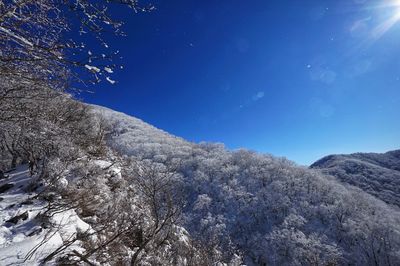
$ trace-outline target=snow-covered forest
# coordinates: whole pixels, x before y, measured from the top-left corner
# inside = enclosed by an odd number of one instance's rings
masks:
[[[308,169],[285,159],[243,149],[232,151],[217,143],[192,143],[171,135],[133,117],[102,107],[78,102],[73,95],[81,83],[113,82],[111,75],[115,66],[110,55],[97,55],[81,43],[64,37],[74,30],[93,35],[103,47],[107,45],[102,37],[103,29],[110,27],[118,34],[120,25],[109,17],[106,6],[110,3],[126,5],[137,11],[148,11],[153,7],[142,7],[135,1],[85,1],[22,0],[0,2],[0,265],[400,265],[400,215],[396,188],[386,189],[386,183],[373,181],[374,191],[386,191],[384,196],[372,193],[364,187],[316,169]],[[395,176],[385,175],[384,179],[396,185]],[[71,24],[68,19],[71,14],[78,20]],[[369,179],[369,172],[363,172],[363,177]],[[386,193],[395,194],[389,200]]]
[[[381,154],[377,153],[358,153],[347,155],[333,155],[325,157],[312,164],[310,168],[319,169],[324,173],[335,176],[340,180],[344,182],[360,188],[370,194],[390,204],[400,206],[400,150],[396,150]]]
[[[342,184],[335,178],[296,165],[288,160],[245,150],[227,151],[222,144],[203,143],[194,144],[168,134],[132,117],[101,107],[84,105],[68,98],[64,101],[70,111],[70,103],[86,112],[86,121],[71,123],[68,128],[45,120],[47,131],[36,131],[27,124],[17,130],[4,132],[8,137],[3,139],[2,169],[9,169],[16,165],[26,164],[23,185],[15,198],[14,189],[2,196],[2,254],[6,262],[41,261],[59,263],[156,265],[212,265],[219,263],[234,265],[327,265],[353,264],[358,265],[395,265],[399,263],[399,212],[397,207],[388,204],[355,187]],[[13,183],[15,189],[21,182],[13,176],[21,176],[20,167],[2,181],[2,188]],[[31,177],[28,162],[36,157]],[[40,243],[43,251],[31,256]],[[25,220],[17,217],[25,213],[29,216]],[[53,235],[58,234],[57,242]],[[6,147],[13,147],[10,152]]]

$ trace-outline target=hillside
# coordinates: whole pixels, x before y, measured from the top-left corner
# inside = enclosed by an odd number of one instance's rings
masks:
[[[120,154],[134,157],[140,160],[147,159],[167,166],[174,162],[179,162],[174,168],[180,174],[177,183],[184,196],[183,225],[192,237],[201,243],[222,251],[222,259],[227,260],[235,254],[243,256],[244,262],[250,265],[259,265],[265,263],[274,265],[291,264],[329,263],[334,261],[339,264],[350,263],[366,265],[375,251],[360,251],[364,242],[367,246],[377,236],[357,235],[366,233],[371,227],[375,233],[378,228],[386,228],[386,224],[391,224],[399,218],[399,213],[365,193],[344,187],[336,181],[300,167],[285,159],[244,150],[232,151],[226,150],[223,145],[210,143],[194,144],[177,138],[126,115],[102,108],[94,108],[109,121],[114,133],[109,136],[108,143],[117,149]],[[358,244],[352,246],[353,240],[360,238]],[[370,216],[371,210],[375,215]],[[382,264],[388,263],[382,260]]]
[[[106,122],[110,130],[107,141],[108,145],[115,150],[124,155],[130,156],[133,155],[140,156],[143,158],[154,158],[155,155],[164,156],[168,154],[177,148],[188,150],[192,148],[194,145],[180,138],[171,135],[164,131],[146,123],[139,119],[101,106],[91,105],[93,113]]]
[[[0,258],[5,265],[14,264],[34,265],[46,262],[51,264],[164,265],[385,265],[400,265],[400,213],[384,202],[359,189],[343,185],[338,180],[313,169],[301,167],[286,159],[244,150],[229,151],[221,144],[205,143],[195,144],[171,135],[136,118],[103,107],[82,105],[76,116],[64,111],[58,100],[49,112],[52,116],[58,109],[63,119],[43,120],[49,132],[35,133],[36,127],[21,129],[19,138],[8,137],[16,144],[14,148],[21,155],[16,162],[22,164],[29,160],[22,151],[28,150],[38,158],[36,169],[29,174],[23,164],[0,184],[17,183],[19,177],[29,181],[29,191],[25,185],[0,194],[4,199],[2,204]],[[56,236],[57,241],[44,241],[41,252],[35,252],[39,240],[49,234]],[[5,221],[28,211],[28,218],[11,225]],[[8,165],[14,157],[5,150],[1,150],[3,165]],[[72,214],[73,220],[67,229],[63,226],[65,214]],[[32,199],[32,206],[20,203],[27,198]],[[71,123],[66,128],[64,120],[66,112]],[[70,105],[63,102],[66,110],[74,110]],[[30,141],[24,142],[24,134],[28,134]],[[32,137],[41,137],[33,143]]]
[[[310,168],[316,169],[320,169],[323,173],[335,176],[341,181],[358,187],[370,194],[390,204],[396,205],[400,207],[400,150],[397,150],[384,153],[357,153],[346,155],[332,155],[324,157],[311,165]]]

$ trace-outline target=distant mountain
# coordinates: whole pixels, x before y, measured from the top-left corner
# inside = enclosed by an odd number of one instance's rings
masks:
[[[346,155],[329,155],[317,161],[310,166],[310,168],[321,169],[323,173],[335,176],[341,181],[358,187],[362,189],[366,192],[390,204],[400,206],[400,150],[395,150],[384,153],[357,153]]]

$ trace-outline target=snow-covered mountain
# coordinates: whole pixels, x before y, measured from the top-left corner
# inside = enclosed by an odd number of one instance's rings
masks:
[[[192,143],[188,142],[181,138],[174,136],[139,119],[120,112],[114,111],[108,108],[95,105],[91,105],[93,112],[107,123],[110,131],[108,139],[108,145],[122,154],[129,156],[133,155],[142,157],[143,158],[152,158],[156,155],[166,155],[173,151],[178,147],[181,149],[189,150],[193,147]]]
[[[198,144],[190,143],[170,135],[130,116],[100,107],[95,107],[96,112],[110,122],[112,130],[108,140],[109,144],[124,155],[168,165],[171,161],[180,161],[177,169],[185,196],[182,225],[194,239],[220,250],[225,261],[236,254],[242,256],[246,264],[253,265],[269,264],[273,265],[324,264],[330,263],[366,265],[379,249],[372,251],[369,246],[376,237],[375,233],[384,228],[390,231],[399,229],[388,229],[387,225],[398,227],[397,223],[400,213],[366,193],[341,184],[335,179],[298,166],[284,158],[279,158],[265,154],[259,154],[245,150],[229,151],[221,144],[204,143]],[[379,264],[387,263],[384,258],[379,258]]]
[[[346,155],[329,155],[317,161],[310,166],[310,168],[319,169],[326,174],[333,175],[343,182],[359,187],[368,193],[388,203],[396,205],[400,207],[400,150],[395,150],[384,153],[357,153]]]
[[[0,218],[0,265],[18,264],[33,265],[43,263],[44,258],[47,264],[138,265],[370,265],[400,265],[400,211],[376,197],[353,186],[346,186],[337,179],[318,170],[298,166],[289,160],[242,149],[234,151],[227,150],[223,144],[207,143],[192,143],[171,135],[131,116],[98,106],[90,106],[90,116],[82,123],[75,122],[64,134],[55,123],[51,129],[62,134],[45,135],[33,146],[34,151],[49,142],[48,147],[52,152],[43,159],[31,177],[23,165],[0,182],[0,186],[12,183],[15,187],[0,193],[3,200]],[[43,250],[30,255],[44,237],[52,235],[56,237],[40,246]],[[24,220],[17,217],[28,212],[28,217]],[[71,216],[72,222],[65,225],[64,220]],[[19,218],[14,225],[6,221]],[[39,182],[43,185],[38,188],[32,186]],[[29,197],[31,204],[22,204]],[[10,161],[10,155],[2,161]],[[388,160],[381,160],[381,165]]]

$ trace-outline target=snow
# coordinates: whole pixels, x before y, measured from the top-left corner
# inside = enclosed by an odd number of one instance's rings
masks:
[[[96,73],[100,72],[100,69],[94,66],[93,66],[86,64],[85,63],[85,68],[88,69],[88,70],[93,72]]]
[[[104,160],[93,160],[93,164],[97,165],[104,169],[108,168],[113,165],[112,164],[112,163],[108,161]]]
[[[310,166],[310,168],[317,169],[326,174],[332,175],[338,179],[343,183],[358,187],[370,194],[390,204],[396,205],[400,208],[400,150],[381,154],[375,153],[360,153],[345,155],[329,155],[319,160]]]
[[[106,79],[109,83],[114,84],[115,84],[116,81],[112,80],[110,77],[106,77]]]
[[[184,245],[187,246],[191,245],[190,244],[190,238],[189,234],[185,228],[178,226],[175,227],[176,232],[175,233],[178,239],[176,239]]]
[[[167,155],[178,147],[187,150],[191,150],[192,146],[192,143],[186,141],[181,138],[173,136],[164,131],[146,123],[139,119],[120,112],[117,112],[101,106],[91,105],[92,111],[95,115],[103,118],[110,124],[113,129],[113,133],[108,142],[110,146],[120,152],[121,154],[148,157],[152,157],[156,154],[163,155]]]
[[[112,72],[113,74],[113,70],[112,69],[108,67],[104,67],[104,69],[106,72],[111,74]]]
[[[0,203],[0,265],[39,265],[42,259],[62,245],[64,240],[72,237],[78,232],[90,231],[90,226],[79,218],[73,209],[56,214],[52,217],[50,222],[57,225],[52,229],[45,229],[41,227],[39,222],[34,218],[46,208],[46,202],[32,199],[36,194],[30,194],[24,191],[33,179],[30,175],[26,165],[18,167],[15,171],[10,173],[8,178],[1,181],[0,185],[8,183],[14,184],[14,187],[0,195],[3,199]],[[28,211],[28,218],[24,221],[20,220],[17,224],[7,223],[6,220]],[[20,204],[29,199],[32,200],[32,204]],[[77,245],[69,247],[76,249],[80,249]],[[36,248],[38,249],[33,253],[31,252]]]
[[[33,44],[25,38],[21,36],[19,36],[10,30],[5,28],[1,26],[0,27],[0,31],[1,31],[5,33],[11,37],[17,40],[26,45],[33,47]]]

